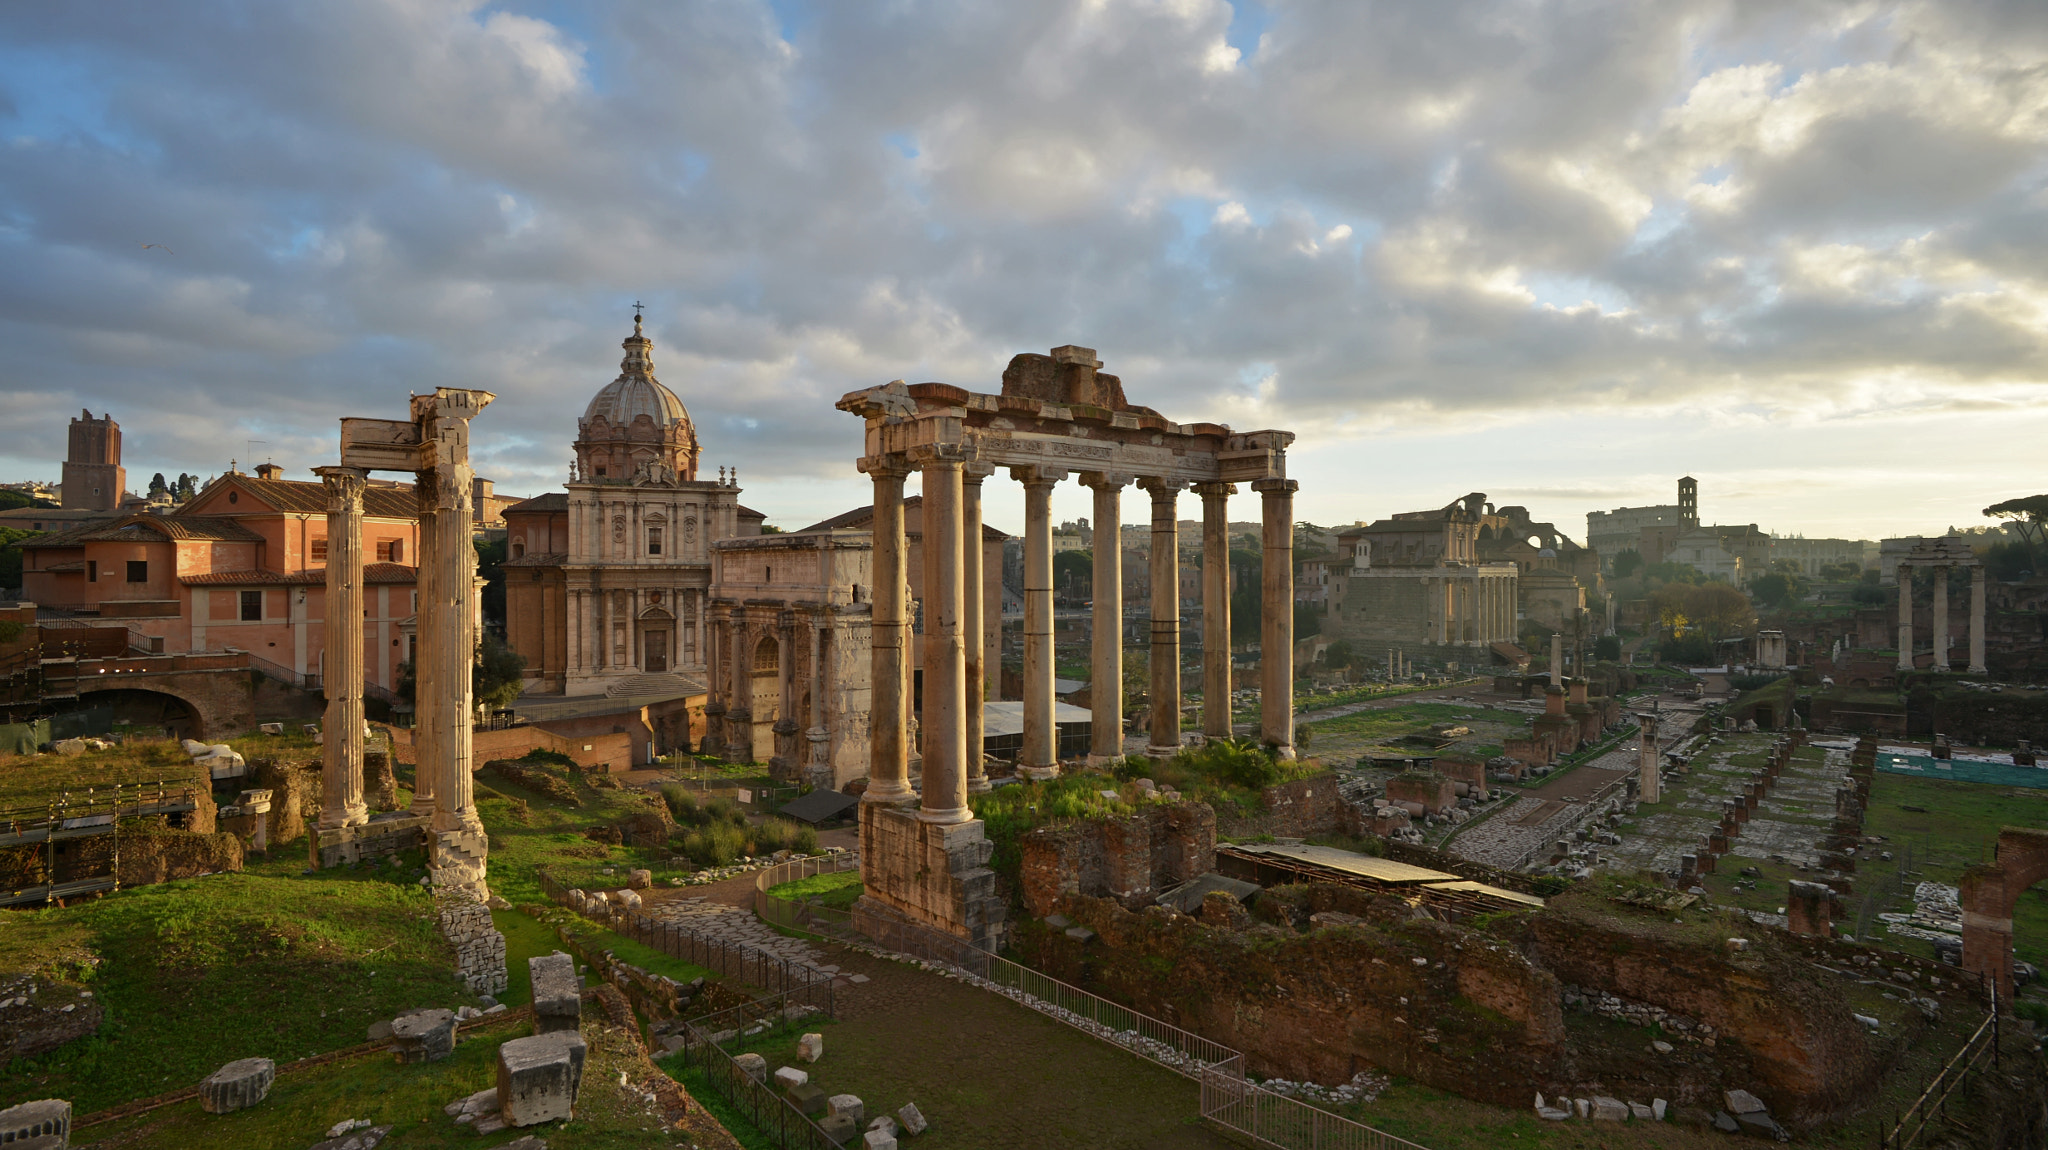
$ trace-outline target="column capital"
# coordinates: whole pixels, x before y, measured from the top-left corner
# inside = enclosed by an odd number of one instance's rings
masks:
[[[1237,490],[1236,485],[1231,483],[1216,482],[1214,483],[1200,483],[1193,485],[1192,491],[1206,500],[1210,499],[1223,498],[1236,494]]]
[[[1077,474],[1078,482],[1083,486],[1099,491],[1107,490],[1114,491],[1134,483],[1134,476],[1127,474],[1096,471],[1084,471]]]
[[[1291,479],[1283,478],[1268,478],[1253,481],[1251,485],[1252,489],[1263,494],[1291,494],[1297,491],[1299,487],[1299,482]]]
[[[921,470],[939,467],[962,467],[969,461],[967,447],[958,443],[932,443],[912,446],[905,453],[908,460]]]
[[[1151,494],[1156,499],[1176,496],[1189,486],[1188,481],[1161,477],[1140,477],[1137,481],[1138,486]]]
[[[875,479],[906,479],[915,469],[911,462],[903,453],[885,453],[863,457],[857,461],[857,469]]]
[[[971,486],[979,486],[996,471],[995,465],[990,463],[978,461],[968,461],[963,467],[962,476],[964,484]]]
[[[1050,487],[1066,480],[1069,476],[1068,469],[1041,465],[1021,465],[1010,467],[1011,478],[1029,488],[1036,487]]]

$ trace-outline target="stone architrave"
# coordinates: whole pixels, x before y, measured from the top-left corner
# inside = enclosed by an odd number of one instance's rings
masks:
[[[1205,738],[1228,738],[1233,734],[1231,710],[1231,630],[1228,499],[1237,489],[1231,483],[1197,484],[1194,490],[1202,499],[1203,589],[1203,697],[1202,728]]]
[[[1150,714],[1147,753],[1154,756],[1171,756],[1180,750],[1180,632],[1177,497],[1184,484],[1157,477],[1141,478],[1138,485],[1149,493],[1152,501],[1151,534],[1148,562],[1151,599],[1148,703]]]
[[[1293,497],[1299,482],[1279,476],[1255,481],[1251,487],[1262,495],[1262,587],[1261,742],[1276,749],[1282,759],[1294,758],[1293,657]]]
[[[364,567],[362,529],[367,471],[343,467],[314,468],[322,480],[328,497],[324,616],[326,641],[322,685],[327,700],[324,721],[321,829],[331,829],[362,824],[369,820],[364,795],[364,655],[362,625],[364,614]]]

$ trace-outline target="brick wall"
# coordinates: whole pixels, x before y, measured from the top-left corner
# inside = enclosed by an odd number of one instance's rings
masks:
[[[1047,915],[1062,897],[1071,894],[1111,897],[1132,905],[1151,901],[1163,889],[1214,869],[1217,818],[1206,803],[1183,803],[1149,808],[1129,818],[1073,821],[1038,827],[1021,838],[1020,895],[1032,915]]]
[[[615,773],[631,770],[634,764],[632,736],[622,733],[575,735],[560,733],[551,725],[527,725],[473,733],[473,763],[479,767],[488,761],[520,758],[531,750],[542,749],[568,755],[583,768]],[[417,764],[413,730],[390,728],[392,753],[396,762],[408,765]]]
[[[1274,785],[1264,789],[1262,795],[1265,811],[1255,816],[1228,811],[1218,815],[1218,833],[1228,837],[1241,838],[1265,835],[1302,838],[1329,834],[1360,835],[1366,830],[1362,817],[1339,794],[1334,773],[1326,772]]]
[[[508,985],[505,938],[495,928],[488,907],[458,892],[436,893],[437,914],[441,931],[455,949],[456,971],[473,993],[495,995],[503,993]]]

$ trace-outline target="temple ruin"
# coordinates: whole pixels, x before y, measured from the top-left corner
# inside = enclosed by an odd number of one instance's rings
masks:
[[[1072,475],[1094,491],[1095,531],[1117,538],[1122,488],[1135,483],[1151,496],[1153,555],[1177,553],[1177,496],[1192,485],[1204,502],[1204,567],[1211,580],[1228,571],[1227,498],[1245,481],[1262,496],[1264,561],[1260,739],[1292,756],[1292,505],[1296,482],[1285,477],[1285,450],[1295,436],[1276,430],[1239,433],[1216,423],[1178,424],[1125,400],[1119,378],[1102,372],[1092,349],[1068,346],[1012,358],[996,395],[939,383],[891,384],[847,393],[836,406],[866,420],[861,468],[874,482],[871,761],[860,815],[864,896],[857,910],[873,930],[904,919],[993,948],[1001,942],[1004,908],[986,864],[993,848],[968,805],[969,791],[987,788],[979,737],[985,671],[973,663],[979,626],[980,548],[962,545],[980,534],[980,480],[1003,466],[1026,488],[1024,728],[1018,774],[1041,779],[1057,775],[1054,684],[1051,490]],[[1156,564],[1152,589],[1148,752],[1171,755],[1182,745],[1178,583],[1173,564]],[[921,788],[908,780],[908,622],[902,487],[914,469],[922,475],[925,557]],[[1121,683],[1121,574],[1109,548],[1095,565],[1093,676],[1097,683]],[[1208,610],[1203,657],[1204,732],[1229,734],[1228,614]],[[1094,759],[1123,754],[1121,692],[1092,691]]]

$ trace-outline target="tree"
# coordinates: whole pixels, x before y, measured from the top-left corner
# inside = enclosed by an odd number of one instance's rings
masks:
[[[1748,597],[1732,586],[1719,582],[1708,582],[1687,588],[1686,611],[1708,639],[1717,640],[1740,628],[1755,618]]]
[[[1644,562],[1640,552],[1634,549],[1624,549],[1613,558],[1613,574],[1618,579],[1627,578],[1643,568]]]
[[[1673,637],[1683,637],[1693,625],[1687,601],[1687,584],[1667,583],[1655,589],[1648,597],[1649,608],[1656,614],[1659,624],[1670,631]]]
[[[1988,517],[2005,520],[2034,555],[2039,556],[2044,542],[2048,542],[2048,494],[2039,494],[2005,501],[1983,509],[1983,514]],[[2037,570],[2042,568],[2037,561],[2033,566]]]
[[[21,589],[24,555],[21,543],[41,533],[31,531],[0,527],[0,589]]]
[[[494,540],[475,540],[473,544],[477,555],[477,574],[486,580],[481,592],[481,608],[486,625],[502,631],[506,622],[506,583],[502,565],[507,556],[508,540],[502,538]]]
[[[153,499],[170,495],[170,489],[163,473],[155,473],[150,480],[146,494]]]
[[[472,669],[472,692],[476,703],[497,709],[509,706],[521,693],[526,659],[508,646],[493,633],[486,630]]]
[[[1293,609],[1294,635],[1297,640],[1319,634],[1323,615],[1322,609],[1311,603],[1296,602]]]
[[[174,495],[176,499],[181,502],[193,498],[197,492],[197,480],[194,476],[181,472],[176,483]]]
[[[1232,643],[1242,644],[1260,641],[1262,625],[1262,584],[1263,557],[1260,551],[1238,548],[1230,550],[1229,559],[1232,582],[1230,598]]]
[[[1616,661],[1620,659],[1622,651],[1622,641],[1618,635],[1603,635],[1596,639],[1594,645],[1594,656],[1597,660]]]
[[[0,490],[0,510],[6,510],[30,507],[34,502],[33,498],[25,492],[12,490]]]
[[[1780,571],[1773,571],[1757,578],[1751,583],[1750,591],[1757,601],[1769,607],[1781,607],[1799,598],[1806,589],[1805,581],[1796,575]]]
[[[2032,571],[2032,557],[2030,549],[2022,542],[1994,542],[1986,552],[1984,562],[1989,576],[2002,582],[2016,582],[2029,576]]]
[[[1838,564],[1824,564],[1819,569],[1819,578],[1825,582],[1853,582],[1861,576],[1863,569],[1860,563],[1846,562]]]
[[[1071,597],[1086,598],[1092,596],[1092,550],[1070,550],[1056,553],[1053,557],[1053,585],[1055,589]]]

